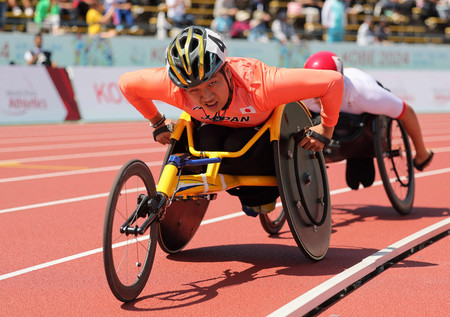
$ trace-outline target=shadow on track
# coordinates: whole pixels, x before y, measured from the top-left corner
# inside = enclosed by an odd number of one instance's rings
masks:
[[[335,228],[347,226],[354,223],[360,222],[381,220],[394,221],[399,221],[419,219],[423,218],[444,217],[450,215],[450,208],[444,208],[414,207],[409,215],[401,215],[395,211],[393,207],[366,205],[354,205],[347,204],[343,205],[332,205],[333,224],[332,227],[334,232],[336,232]],[[341,216],[351,216],[351,218],[339,220]]]
[[[213,263],[236,262],[250,263],[251,267],[241,271],[234,271],[230,269],[226,269],[207,279],[187,282],[180,290],[171,290],[138,298],[135,302],[121,305],[123,309],[133,311],[161,311],[195,305],[215,298],[221,289],[237,286],[260,279],[269,279],[280,275],[291,276],[332,276],[337,274],[378,250],[371,249],[343,248],[330,248],[326,257],[322,261],[314,263],[305,258],[299,249],[295,246],[268,244],[244,244],[242,245],[233,245],[217,246],[186,250],[174,255],[167,255],[168,260],[190,263]],[[275,273],[266,274],[266,270],[270,270]]]

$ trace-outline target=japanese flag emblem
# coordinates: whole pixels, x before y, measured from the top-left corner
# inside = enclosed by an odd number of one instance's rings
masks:
[[[249,107],[240,108],[241,113],[243,114],[247,114],[256,113],[256,110],[252,107],[254,106],[247,106]]]

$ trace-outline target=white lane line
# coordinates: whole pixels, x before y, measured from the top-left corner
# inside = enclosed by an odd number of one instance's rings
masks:
[[[415,233],[383,249],[364,259],[360,262],[339,274],[333,277],[295,299],[279,309],[268,315],[268,317],[297,316],[302,316],[308,313],[328,299],[335,295],[341,291],[377,269],[381,265],[412,248],[443,232],[450,230],[450,218],[447,218]]]
[[[95,141],[99,141],[102,139],[122,139],[143,138],[139,133],[128,133],[114,134],[108,133],[106,134],[86,134],[70,135],[48,136],[32,136],[28,137],[4,138],[0,139],[0,144],[15,144],[24,143],[47,142],[52,142],[83,141],[90,140]]]
[[[0,183],[9,183],[11,182],[22,181],[40,179],[57,177],[64,176],[68,176],[86,174],[93,173],[106,172],[110,171],[119,170],[123,165],[119,165],[117,166],[112,166],[96,168],[92,168],[79,170],[67,171],[50,173],[31,175],[22,176],[6,178],[0,179]],[[146,163],[149,167],[154,166],[161,166],[163,161],[156,161],[152,162]]]
[[[145,144],[151,145],[151,142],[147,139],[143,138],[141,139],[118,140],[106,141],[80,142],[76,143],[51,144],[45,145],[37,145],[14,147],[6,147],[0,148],[0,152],[4,153],[13,152],[39,151],[47,150],[62,149],[88,148],[96,147],[95,148],[110,146]]]
[[[48,202],[34,204],[4,209],[0,209],[0,214],[13,212],[50,206],[81,201],[93,199],[102,198],[108,195],[110,193],[99,193],[101,194],[96,194],[66,199]],[[450,172],[450,168],[445,168],[443,169],[435,170],[433,171],[423,172],[415,174],[415,178],[418,178],[440,174],[448,173]],[[349,187],[346,188],[338,189],[330,191],[330,195],[335,195],[352,191]],[[382,185],[382,181],[377,181],[372,184],[372,186],[378,186]],[[150,166],[156,165],[159,166],[157,161],[152,163],[148,163],[149,167]],[[58,173],[50,173],[53,174],[60,174]],[[72,171],[75,172],[81,172],[79,171]],[[0,181],[1,184],[1,178]]]
[[[102,248],[98,248],[96,249],[77,254],[63,258],[48,262],[38,265],[30,267],[20,270],[6,274],[0,276],[0,281],[34,271],[52,266],[66,262],[74,260],[102,252]]]
[[[59,160],[73,159],[90,158],[96,157],[115,156],[135,154],[151,153],[166,152],[167,149],[163,147],[153,148],[146,147],[146,148],[135,149],[119,150],[110,151],[85,153],[73,154],[56,155],[48,156],[32,157],[26,158],[14,158],[6,160],[0,160],[0,166],[11,163],[24,163],[39,162]]]
[[[6,274],[0,276],[0,280],[2,280],[21,275],[26,273],[73,260],[94,254],[102,252],[102,248],[92,250],[45,263]],[[14,207],[18,210],[7,210],[9,209],[0,210],[0,214],[2,213],[40,207],[85,200],[107,197],[109,193],[100,194],[85,196],[76,198],[68,199],[45,203],[18,207]],[[202,221],[201,226],[204,225],[222,221],[233,218],[245,215],[244,211],[231,214],[207,220]],[[350,191],[350,189],[348,188],[347,188],[330,191],[330,195],[336,195]],[[439,174],[441,170],[425,172],[415,176],[417,177],[421,177],[429,175]],[[375,183],[371,186],[378,186],[383,183],[380,181]],[[450,168],[444,169],[445,172],[450,172]]]
[[[103,250],[102,248],[99,248],[73,255],[41,264],[16,271],[2,275],[0,275],[0,281],[34,271],[42,269],[59,264],[67,262],[102,252]],[[237,217],[245,215],[244,211],[231,214],[203,221],[200,226],[218,222]],[[126,241],[113,245],[113,249],[124,245],[128,242]],[[136,240],[141,241],[149,239],[147,236],[136,239]]]

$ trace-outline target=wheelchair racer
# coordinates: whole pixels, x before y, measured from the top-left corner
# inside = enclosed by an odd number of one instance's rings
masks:
[[[343,61],[333,52],[325,51],[321,51],[310,56],[305,63],[304,67],[307,69],[315,69],[332,70],[342,73],[344,77],[344,91],[340,111],[353,114],[372,113],[370,114],[382,115],[401,120],[407,133],[410,136],[416,151],[416,155],[414,159],[414,165],[417,170],[421,171],[430,164],[434,154],[432,150],[426,148],[423,139],[422,134],[416,114],[411,106],[386,89],[370,75],[357,68],[346,68],[344,73]],[[366,188],[373,183],[375,175],[373,159],[356,159],[352,158],[347,160],[346,178],[348,186],[354,189],[358,189],[361,182]],[[313,98],[314,99],[304,100],[305,105],[312,111],[317,112],[321,111],[320,104],[320,100]]]
[[[200,123],[194,134],[196,149],[202,151],[236,151],[242,148],[255,133],[257,129],[265,123],[277,106],[284,104],[314,97],[320,98],[322,106],[320,124],[311,127],[310,132],[298,144],[306,149],[316,151],[322,150],[330,140],[338,119],[343,90],[343,77],[339,72],[302,69],[286,69],[271,67],[256,59],[235,57],[227,57],[226,45],[218,34],[209,29],[197,26],[190,26],[181,31],[170,43],[166,51],[166,67],[145,69],[123,74],[119,80],[120,89],[125,97],[150,123],[155,141],[164,144],[170,143],[170,133],[174,123],[158,111],[152,100],[160,100],[183,110]],[[238,175],[275,175],[274,155],[268,131],[266,132],[245,155],[239,158],[223,158],[219,172]],[[277,187],[259,187],[241,186],[227,191],[231,194],[238,196],[244,212],[252,216],[272,211],[275,207],[275,201],[279,195]]]

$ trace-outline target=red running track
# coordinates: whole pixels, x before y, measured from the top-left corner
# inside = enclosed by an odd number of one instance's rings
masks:
[[[297,300],[314,291],[314,298],[326,299],[318,289],[367,262],[373,254],[436,224],[440,224],[440,233],[450,230],[448,177],[450,172],[450,114],[428,114],[419,116],[427,145],[434,149],[435,155],[431,167],[416,175],[416,193],[414,207],[410,215],[400,216],[393,210],[379,181],[369,188],[351,191],[345,186],[345,163],[331,164],[328,169],[332,199],[333,230],[329,252],[323,261],[311,263],[299,250],[286,224],[278,237],[268,237],[257,219],[244,216],[237,199],[224,193],[211,203],[202,226],[183,252],[169,256],[158,248],[149,282],[135,303],[123,304],[116,300],[110,291],[104,274],[101,250],[104,211],[111,184],[120,166],[130,159],[139,158],[148,163],[154,175],[158,176],[165,148],[153,142],[150,130],[145,122],[86,124],[71,123],[59,125],[0,126],[0,240],[0,298],[3,316],[116,316],[137,315],[176,316],[284,316],[283,308],[293,307],[294,315],[302,315],[302,308],[297,305]],[[392,266],[337,302],[317,314],[320,316],[447,316],[450,309],[448,294],[450,287],[449,240],[447,236]],[[226,215],[234,216],[226,219],[218,218]]]

